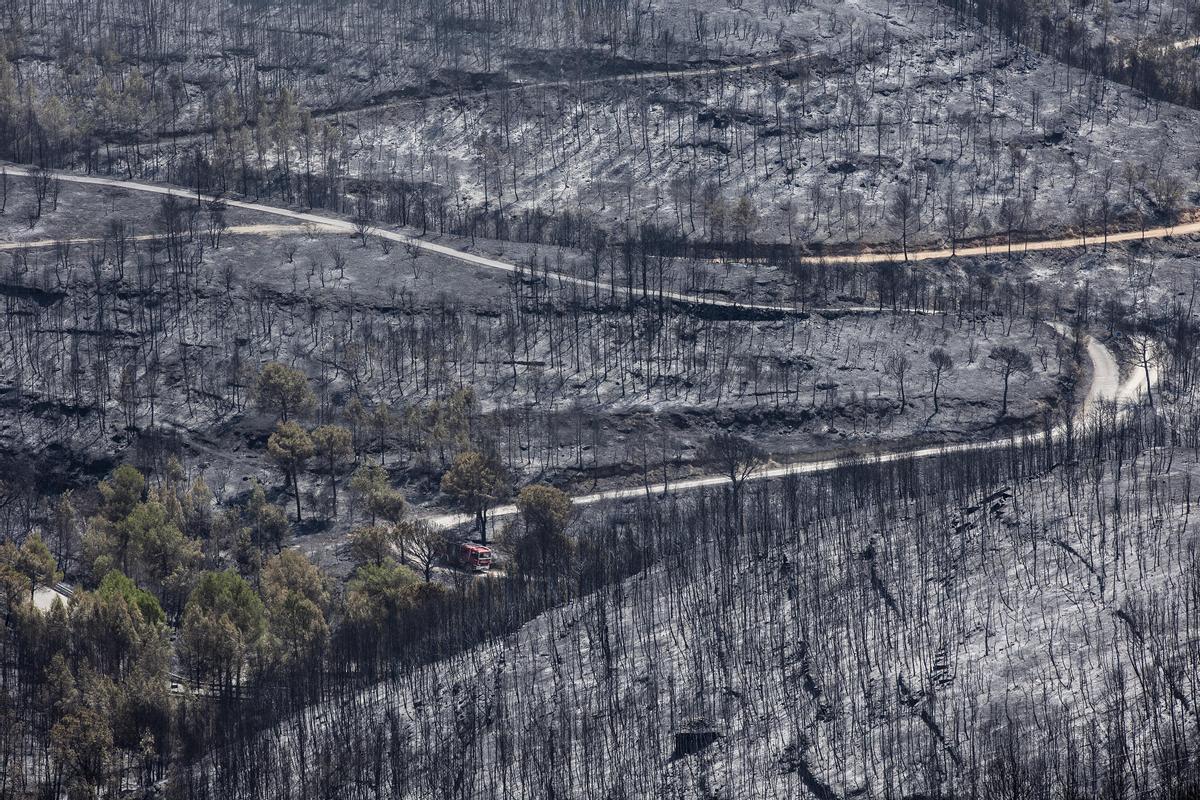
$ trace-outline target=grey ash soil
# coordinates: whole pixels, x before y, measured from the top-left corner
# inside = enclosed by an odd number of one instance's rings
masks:
[[[374,183],[396,178],[437,187],[452,203],[481,207],[485,198],[510,221],[504,238],[546,237],[523,229],[526,216],[574,214],[615,236],[645,223],[702,242],[719,235],[732,241],[730,211],[742,196],[752,199],[758,215],[752,238],[760,242],[799,244],[809,249],[891,244],[901,237],[888,207],[900,186],[913,187],[919,205],[910,242],[947,242],[947,208],[961,204],[964,222],[957,238],[986,236],[1004,228],[999,209],[1006,198],[1021,207],[1014,229],[1023,232],[1069,231],[1082,225],[1081,211],[1097,216],[1100,197],[1107,197],[1109,222],[1160,217],[1169,210],[1156,186],[1175,181],[1182,206],[1200,204],[1195,145],[1187,135],[1200,112],[1153,102],[1133,91],[1019,47],[997,47],[988,31],[955,21],[951,12],[937,3],[866,1],[830,10],[828,19],[816,19],[815,59],[804,66],[640,84],[553,87],[535,93],[447,98],[350,117],[343,128],[349,153],[345,176]],[[712,193],[726,205],[723,232],[715,235],[709,221]],[[801,32],[807,11],[780,19],[781,30]],[[149,156],[141,166],[151,175],[163,173],[166,157]],[[479,139],[480,130],[504,131],[490,142]]]
[[[1047,296],[1057,297],[1063,305],[1077,304],[1085,290],[1093,299],[1095,316],[1104,318],[1109,313],[1097,298],[1114,298],[1122,303],[1118,322],[1136,310],[1154,317],[1166,312],[1175,301],[1187,306],[1192,302],[1200,261],[1200,236],[1177,236],[1105,247],[1099,238],[1085,248],[1021,255],[1014,259],[998,256],[981,259],[961,259],[959,263],[994,274],[1008,275],[1012,279],[1042,286]]]
[[[176,87],[168,93],[161,88],[150,98],[134,95],[146,116],[133,131],[117,123],[110,138],[134,141],[213,128],[209,105],[252,64],[255,88],[268,96],[283,86],[317,117],[331,117],[393,101],[445,96],[527,82],[624,75],[669,67],[740,63],[766,52],[821,46],[830,26],[846,26],[867,16],[850,3],[840,7],[805,6],[787,14],[777,7],[733,9],[729,4],[705,0],[681,9],[673,2],[651,3],[639,10],[637,30],[626,30],[619,11],[606,7],[547,7],[530,16],[522,13],[500,20],[494,9],[409,6],[390,14],[363,14],[347,9],[333,33],[312,25],[297,26],[295,18],[274,7],[262,7],[237,44],[209,33],[222,27],[215,5],[194,4],[185,33],[182,14],[165,8],[157,21],[162,53],[129,56],[117,74],[140,72],[165,84],[165,74],[175,75]],[[78,62],[88,43],[80,39],[77,52],[36,28],[25,32],[14,58],[31,79],[50,91],[78,93],[79,83],[95,82],[102,71]],[[145,21],[116,8],[102,22],[116,31],[135,29]],[[255,118],[257,93],[230,98],[237,120]],[[701,42],[695,39],[693,13],[703,14],[707,30]],[[71,15],[69,5],[51,4],[48,20]],[[72,98],[86,109],[95,103],[94,91]],[[204,19],[205,35],[195,36],[197,19]]]
[[[119,187],[85,185],[63,181],[59,183],[57,210],[53,206],[52,195],[48,193],[42,216],[35,221],[31,219],[36,209],[32,178],[18,176],[8,176],[9,195],[4,212],[0,217],[0,242],[37,242],[60,239],[78,239],[100,237],[110,233],[112,222],[123,222],[130,236],[155,233],[159,230],[156,220],[159,210],[159,196]],[[228,209],[223,215],[228,226],[288,224],[286,220],[270,215],[243,209]],[[196,208],[195,224],[197,232],[206,230],[208,216],[207,205],[198,206],[193,202],[181,202],[188,215]]]
[[[277,359],[305,370],[319,397],[307,424],[344,421],[343,413],[355,396],[368,407],[387,402],[402,419],[409,409],[425,409],[458,387],[471,387],[479,402],[478,435],[491,441],[521,480],[543,480],[577,492],[687,477],[707,469],[696,457],[704,438],[723,429],[755,439],[780,463],[867,449],[988,438],[1023,425],[1040,427],[1043,415],[1065,407],[1064,391],[1088,383],[1062,339],[1045,327],[988,313],[946,314],[803,312],[755,313],[623,300],[545,281],[544,270],[563,270],[590,277],[590,255],[563,250],[476,240],[472,250],[539,265],[521,277],[431,255],[338,234],[316,234],[297,225],[295,234],[226,236],[219,248],[197,248],[198,263],[187,280],[186,316],[171,310],[178,297],[154,244],[132,243],[122,276],[109,263],[102,276],[105,331],[99,334],[94,280],[77,247],[66,255],[73,269],[55,269],[62,256],[52,248],[31,250],[8,264],[4,294],[38,344],[12,338],[1,344],[5,359],[67,349],[54,373],[16,372],[0,393],[0,435],[16,469],[38,470],[47,486],[70,485],[98,477],[122,459],[148,463],[177,448],[223,503],[239,499],[258,481],[283,503],[282,482],[263,452],[274,419],[255,410],[250,388],[260,364]],[[438,445],[410,423],[390,435],[384,458],[394,480],[418,507],[439,503],[437,483],[455,445]],[[705,285],[721,296],[762,301],[779,297],[788,273],[771,267],[654,261],[668,283],[688,292]],[[43,218],[38,237],[68,231],[67,218],[89,217],[85,233],[103,234],[117,218],[153,232],[158,198],[119,196],[115,215],[106,214],[102,192],[65,185],[58,210]],[[1028,349],[1034,357],[1034,374],[1014,378],[1008,419],[998,424],[1000,382],[986,359],[989,349],[1004,342]],[[101,351],[110,355],[110,394],[102,427],[85,379],[77,398],[70,376]],[[927,352],[945,347],[958,365],[942,382],[940,413],[933,415]],[[905,408],[883,363],[894,348],[909,358]],[[135,310],[149,299],[168,316],[150,345],[137,343],[147,319]],[[301,530],[331,547],[353,521],[343,516],[330,526],[311,524]],[[312,475],[303,480],[306,508],[321,508],[326,485]],[[132,365],[138,378],[135,403],[120,400],[122,371]],[[872,270],[849,270],[848,290],[866,290]],[[229,224],[260,222],[263,216],[237,213]],[[935,274],[956,274],[959,264],[933,266]],[[368,446],[363,460],[379,461],[378,447]],[[146,372],[150,352],[158,372]],[[6,232],[21,233],[15,217]],[[757,274],[752,294],[746,276]]]
[[[924,797],[927,777],[907,759],[897,759],[897,775],[887,775],[879,754],[898,739],[940,761],[939,787],[960,775],[964,793],[973,778],[962,775],[979,742],[1012,730],[1028,737],[1087,736],[1101,712],[1114,651],[1167,682],[1131,680],[1123,693],[1136,722],[1121,730],[1131,746],[1147,752],[1165,714],[1187,719],[1195,698],[1179,661],[1198,631],[1194,619],[1171,615],[1172,587],[1191,573],[1197,531],[1185,521],[1198,468],[1193,454],[1182,447],[1173,459],[1163,451],[1148,452],[1126,467],[1125,493],[1126,509],[1112,552],[1095,544],[1100,523],[1080,474],[1060,464],[1046,472],[973,492],[967,503],[931,510],[920,502],[882,504],[869,495],[837,512],[799,510],[812,523],[769,542],[768,556],[739,536],[727,556],[699,530],[686,532],[686,549],[610,591],[546,612],[511,637],[429,667],[413,677],[373,687],[361,696],[352,730],[382,730],[395,717],[419,730],[451,730],[462,718],[442,697],[488,678],[489,698],[512,704],[494,715],[536,736],[548,719],[584,713],[613,723],[609,757],[641,780],[645,790],[695,795],[712,785],[773,797],[875,797],[894,781],[897,796]],[[562,770],[587,775],[597,748],[572,726]],[[480,724],[481,750],[518,783],[522,767],[497,756],[509,727]],[[1121,488],[1120,470],[1105,462],[1095,490],[1107,497]],[[338,712],[328,703],[303,720],[332,741],[332,726],[319,724]],[[304,751],[296,720],[272,733],[296,751]],[[584,527],[593,535],[629,523],[615,514]],[[664,523],[681,523],[679,511],[663,502]],[[804,733],[774,723],[782,718],[801,718]],[[1054,719],[1054,733],[1023,723]],[[1153,460],[1174,465],[1168,474],[1153,473]],[[626,790],[633,780],[624,775],[610,783]],[[946,596],[961,598],[961,606],[942,608]],[[703,739],[680,735],[695,729],[710,732]],[[848,481],[826,491],[853,493]],[[513,760],[536,758],[515,747]],[[938,481],[932,468],[916,479]],[[363,714],[381,724],[362,725]],[[803,498],[820,504],[817,491]]]
[[[1200,220],[1197,51],[1152,55],[1200,26],[1200,0],[44,0],[7,10],[11,30],[0,32],[0,143],[3,157],[172,186],[238,187],[259,211],[39,177],[4,180],[0,200],[0,505],[19,550],[1,551],[4,796],[1126,797],[1178,773],[1177,799],[1199,787],[1200,543],[1192,513],[1200,440],[1200,236],[1021,253],[1020,239],[1073,247],[1075,232]],[[388,557],[428,555],[473,534],[440,482],[458,455],[494,455],[512,477],[493,495],[496,568],[483,576],[440,563],[417,584]],[[1151,70],[1168,62],[1193,96],[1159,103],[1108,77],[1148,72],[1033,50],[1033,42],[976,24],[990,10],[1067,18],[1044,21],[1042,43],[1061,36],[1139,44]],[[79,592],[66,623],[21,606],[57,577],[94,583],[115,565],[135,583]],[[357,496],[356,467],[379,463],[411,515],[448,530],[450,542],[396,524],[394,498]],[[280,469],[267,445],[283,417],[321,434],[306,465]],[[269,363],[308,385],[314,402],[258,398],[257,384]],[[982,242],[997,249],[977,258],[927,252],[919,263],[899,251]],[[340,228],[292,222],[302,204],[327,205]],[[353,443],[324,475],[320,439]],[[718,472],[755,442],[765,457],[741,455],[746,484]],[[388,499],[387,530],[352,535]],[[824,254],[881,253],[879,264],[818,260]],[[132,463],[147,477],[144,495],[117,464]],[[296,547],[334,580],[312,576]]]

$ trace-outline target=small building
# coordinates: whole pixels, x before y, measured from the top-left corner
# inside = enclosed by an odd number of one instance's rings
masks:
[[[61,602],[65,608],[69,606],[73,593],[70,588],[62,584],[56,584],[52,586],[37,586],[33,593],[33,606],[43,613],[51,610],[55,601]]]

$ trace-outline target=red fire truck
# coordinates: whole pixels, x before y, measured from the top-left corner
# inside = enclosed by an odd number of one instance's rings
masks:
[[[451,563],[460,568],[470,572],[487,572],[492,564],[492,552],[489,547],[469,542],[459,542],[451,544],[449,556]]]

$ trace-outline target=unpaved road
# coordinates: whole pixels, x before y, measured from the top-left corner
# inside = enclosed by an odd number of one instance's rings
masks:
[[[81,238],[48,239],[0,242],[0,252],[7,251],[56,247],[60,245],[83,245],[105,241],[104,237],[79,237]],[[299,225],[291,224],[251,224],[224,228],[221,232],[221,236],[232,235],[278,235],[300,231]],[[140,234],[125,237],[125,241],[155,241],[167,238],[167,234]]]
[[[801,263],[814,264],[868,264],[941,260],[957,257],[989,256],[1044,251],[1079,248],[1096,245],[1166,238],[1200,233],[1200,220],[1176,225],[1110,233],[1105,237],[1101,235],[1067,237],[1014,243],[1011,248],[1006,244],[973,245],[968,247],[909,250],[906,254],[902,252],[873,252],[845,255],[811,256],[799,258]]]
[[[1137,400],[1149,385],[1145,371],[1137,368],[1123,384],[1115,357],[1103,344],[1089,336],[1086,346],[1093,369],[1093,379],[1087,395],[1078,412],[1078,418],[1086,418],[1101,402],[1112,401],[1122,404]],[[612,490],[573,497],[576,505],[588,505],[603,501],[654,497],[673,492],[729,484],[728,476],[710,475],[670,483]],[[389,230],[371,228],[370,235],[408,245],[477,266],[509,272],[522,272],[522,267]],[[875,464],[1001,447],[1013,442],[1031,441],[1040,437],[1042,433],[1028,433],[991,441],[932,446],[910,450],[877,454],[870,458]],[[355,229],[351,222],[306,212],[295,211],[258,203],[225,199],[225,205],[311,224],[322,230],[353,233]],[[204,201],[212,199],[184,189],[103,177],[56,173],[63,181],[119,188]],[[757,480],[830,471],[844,464],[844,459],[832,458],[819,461],[765,467],[752,473],[748,479]],[[792,312],[792,307],[766,304],[746,304],[679,293],[648,290],[644,295],[693,304]],[[641,290],[551,272],[552,277],[562,282],[627,295],[642,296]],[[433,525],[445,527],[471,522],[469,515],[445,514],[425,518]],[[1200,232],[1200,223],[1174,228],[1160,228],[1157,236]],[[1045,241],[1039,249],[1052,249],[1078,246],[1075,239]],[[511,516],[518,512],[512,504],[493,509],[488,513],[493,517]],[[19,166],[8,166],[9,175],[29,176],[32,170]],[[948,257],[949,251],[924,251],[926,259]],[[900,254],[871,254],[880,259],[897,260]],[[1060,425],[1051,432],[1055,436],[1062,436],[1066,426]],[[1066,333],[1065,327],[1056,324],[1060,333]],[[1158,238],[1148,230],[1145,238]],[[1149,380],[1157,380],[1152,369]],[[910,260],[920,253],[909,253]]]
[[[1102,402],[1125,404],[1139,401],[1147,386],[1147,377],[1143,369],[1137,369],[1122,383],[1116,359],[1107,347],[1093,337],[1087,336],[1087,349],[1093,370],[1093,378],[1085,400],[1076,414],[1076,420],[1085,421]],[[604,501],[652,498],[694,489],[729,485],[731,479],[724,475],[710,475],[641,487],[617,489],[572,497],[575,505],[590,505]],[[883,453],[867,457],[868,463],[882,464],[909,459],[921,459],[963,452],[988,450],[1040,439],[1044,433],[1032,432],[989,441],[929,446],[910,450]],[[769,465],[751,473],[746,480],[760,480],[830,471],[846,464],[845,458],[830,458],[818,461],[781,465]],[[426,521],[437,527],[452,527],[471,523],[474,516],[462,514],[444,514],[427,517]],[[508,504],[489,510],[489,517],[496,518],[512,516],[519,512],[514,504]],[[1065,425],[1059,424],[1050,432],[1055,439],[1065,434]],[[1062,333],[1068,333],[1066,327],[1056,323],[1055,327]],[[1156,381],[1158,372],[1152,367],[1150,379]]]
[[[642,290],[553,272],[544,273],[561,284],[572,284],[625,296],[643,296],[692,304],[766,311],[796,311],[795,307],[776,304],[745,303],[671,291]],[[380,228],[371,228],[367,234],[480,267],[511,273],[524,273],[525,268],[511,263],[460,250],[415,236]],[[316,213],[296,211],[260,203],[220,198],[226,206],[289,219],[310,225],[315,232],[355,234],[357,230],[352,222]],[[67,182],[111,187],[162,195],[170,195],[191,201],[209,202],[216,199],[184,188],[97,176],[55,172],[56,176]],[[1200,221],[1178,225],[1110,234],[1106,239],[1110,243],[1200,234]],[[1002,244],[949,249],[909,250],[907,261],[925,261],[945,259],[955,256],[997,255],[1008,251]],[[810,257],[802,260],[809,263],[850,264],[898,262],[906,259],[904,252],[893,251],[841,256]],[[1013,253],[1079,248],[1100,241],[1099,237],[1080,236],[1031,241],[1013,249]],[[6,165],[9,176],[30,177],[33,169],[18,165]],[[5,249],[31,246],[30,243],[13,243]]]
[[[647,297],[691,304],[757,310],[790,312],[796,310],[790,306],[767,304],[749,304],[671,291],[634,288],[551,272],[548,276],[562,284],[572,284],[625,296]],[[406,234],[380,228],[370,228],[368,235],[402,244],[479,267],[511,273],[523,273],[527,268],[464,251]],[[354,223],[310,212],[302,212],[259,203],[221,198],[225,206],[281,217],[310,225],[313,232],[356,234]],[[187,189],[105,177],[56,172],[56,176],[66,182],[102,186],[178,197],[193,202],[209,202],[217,199]],[[7,165],[8,175],[16,177],[29,177],[33,173],[30,168],[17,165]],[[10,249],[29,247],[31,243],[11,243]],[[276,226],[264,226],[272,231],[278,232]]]

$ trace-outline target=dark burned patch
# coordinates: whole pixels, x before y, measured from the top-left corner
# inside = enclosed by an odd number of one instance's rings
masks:
[[[725,129],[735,122],[746,125],[760,127],[767,124],[766,118],[758,114],[741,110],[705,110],[697,113],[697,122],[704,125],[710,125],[716,129]]]
[[[66,292],[36,288],[19,284],[5,283],[0,283],[0,295],[31,301],[42,307],[47,307],[57,304],[67,297]]]
[[[726,143],[713,140],[705,140],[697,142],[682,142],[674,146],[681,148],[687,148],[709,150],[718,152],[727,155],[731,152],[730,146]]]
[[[98,455],[92,452],[70,447],[56,441],[36,451],[3,449],[0,453],[0,473],[16,484],[34,486],[39,492],[49,495],[80,486],[94,484],[112,471],[117,466],[117,460],[110,455]]]
[[[649,102],[671,112],[678,114],[688,113],[704,106],[700,101],[686,98],[673,97],[662,92],[649,92],[648,98]]]
[[[780,755],[779,762],[780,771],[784,774],[796,774],[801,781],[812,795],[819,800],[837,800],[838,796],[831,786],[823,781],[814,774],[806,758],[806,753],[810,746],[807,738],[803,738],[798,742],[789,744]]]
[[[807,408],[769,407],[740,409],[729,414],[723,418],[719,418],[719,422],[723,426],[746,429],[764,426],[795,426],[809,421],[813,416],[812,410]]]
[[[628,59],[584,48],[563,48],[555,50],[541,50],[535,49],[517,50],[509,66],[513,72],[540,79],[591,78],[667,69],[665,62]]]
[[[674,301],[676,306],[692,316],[705,320],[729,322],[738,321],[783,321],[790,318],[807,319],[809,315],[805,312],[780,310],[745,306],[734,306]]]
[[[655,71],[691,69],[708,65],[700,62],[684,65],[666,62],[624,58],[596,50],[581,48],[565,48],[558,50],[525,50],[516,52],[509,68],[514,72],[541,80],[568,79],[573,78],[592,79],[598,77],[615,76]]]
[[[334,525],[333,520],[318,518],[311,515],[300,523],[293,523],[293,529],[297,538],[301,538],[326,533],[333,529]]]
[[[417,99],[437,97],[464,91],[469,92],[506,89],[518,85],[501,72],[480,72],[448,69],[442,71],[422,87],[407,88],[407,97]],[[372,103],[384,102],[376,96],[372,98]]]
[[[18,414],[27,414],[40,418],[81,418],[91,416],[95,410],[91,405],[79,405],[62,400],[45,398],[40,395],[23,391],[13,386],[0,386],[0,407],[15,409]]]
[[[456,31],[466,33],[496,33],[502,30],[502,25],[499,21],[468,16],[460,14],[450,14],[445,17],[442,24],[450,31]]]
[[[582,468],[570,466],[560,468],[558,476],[548,476],[544,478],[545,482],[563,488],[571,486],[577,480],[595,481],[632,478],[644,478],[647,470],[642,464],[625,461],[605,464],[589,465]]]
[[[421,85],[408,85],[395,89],[373,94],[358,101],[354,106],[366,109],[376,106],[405,101],[435,100],[460,92],[476,92],[488,90],[505,90],[518,86],[506,74],[498,72],[475,72],[463,70],[444,70]],[[332,109],[327,113],[333,113],[340,109]]]
[[[700,752],[710,746],[721,737],[719,732],[706,720],[696,720],[686,724],[684,730],[679,731],[674,734],[674,747],[669,761],[674,761]]]
[[[101,337],[112,340],[140,340],[141,335],[135,331],[116,329],[107,329],[85,328],[69,326],[57,329],[37,328],[32,331],[39,334],[48,333],[85,337]],[[121,347],[128,347],[132,346],[122,344]],[[137,348],[135,343],[132,347]]]

